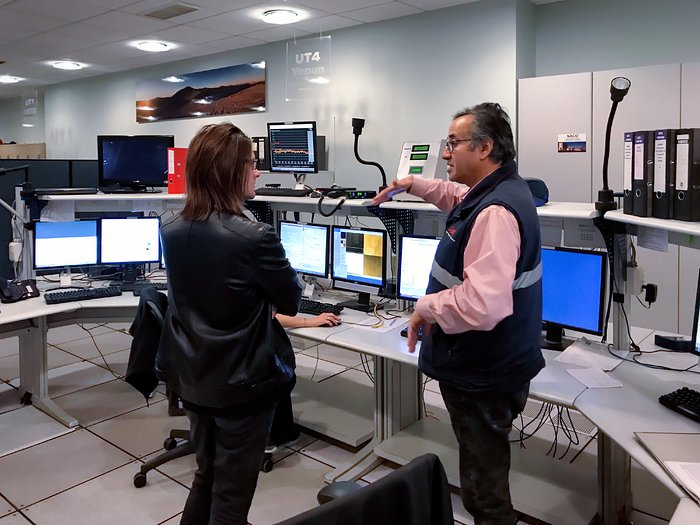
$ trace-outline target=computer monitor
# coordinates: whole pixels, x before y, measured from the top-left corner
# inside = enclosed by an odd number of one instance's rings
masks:
[[[571,343],[563,340],[563,329],[567,328],[600,336],[603,332],[606,280],[607,252],[564,248],[546,248],[541,249],[542,269],[542,288],[543,294],[542,319],[546,333],[542,348],[563,349]]]
[[[700,270],[699,272],[698,281],[695,301],[694,310],[694,315],[693,328],[691,338],[691,347],[690,352],[700,356],[700,285]]]
[[[45,269],[94,265],[98,264],[98,247],[97,220],[85,220],[83,221],[48,222],[39,222],[35,223],[34,242],[34,268],[38,270]]]
[[[131,136],[117,135],[98,135],[97,140],[98,164],[98,184],[105,191],[144,191],[149,187],[167,187],[168,169],[168,147],[174,147],[174,139],[172,135],[135,135]]]
[[[269,145],[269,153],[270,171],[275,172],[304,174],[318,172],[318,162],[319,154],[316,150],[317,131],[315,120],[305,122],[280,122],[267,124]]]
[[[363,311],[370,311],[374,308],[369,301],[370,293],[376,293],[386,285],[386,256],[387,234],[385,230],[365,228],[355,228],[343,226],[333,226],[331,236],[332,240],[331,273],[335,288],[349,290],[358,292],[358,299],[338,304],[348,308]]]
[[[160,219],[156,217],[131,217],[127,218],[100,218],[100,264],[118,265],[124,267],[124,282],[134,282],[138,275],[138,267],[143,264],[160,262],[160,248],[159,244],[160,232]]]
[[[329,227],[325,225],[311,224],[304,224],[288,221],[279,221],[280,238],[290,264],[297,272],[307,275],[324,278],[328,277],[328,247]]]
[[[398,260],[397,297],[404,300],[415,301],[425,295],[435,254],[440,238],[415,235],[402,235],[400,240]]]

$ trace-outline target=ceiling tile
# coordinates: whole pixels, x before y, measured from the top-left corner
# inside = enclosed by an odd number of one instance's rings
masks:
[[[230,36],[234,36],[269,27],[269,25],[251,16],[248,11],[243,10],[239,10],[192,22],[189,25],[200,28],[207,29],[224,33]]]
[[[83,23],[99,27],[105,27],[111,29],[120,28],[132,35],[138,35],[150,32],[162,30],[174,26],[172,24],[159,20],[137,15],[113,11],[89,19]]]
[[[324,32],[323,33],[360,24],[361,22],[352,19],[337,15],[330,15],[327,16],[299,22],[295,24],[295,27],[314,33]]]
[[[30,30],[37,33],[61,26],[65,25],[67,21],[51,17],[15,12],[11,10],[11,5],[0,8],[0,25],[13,27]]]
[[[421,9],[428,10],[434,10],[459,5],[470,3],[473,3],[480,0],[400,0],[401,3]]]
[[[199,44],[225,38],[227,35],[223,33],[195,27],[185,26],[178,26],[152,33],[152,36],[157,39],[161,39],[178,43]]]
[[[27,29],[12,27],[4,26],[0,24],[0,44],[20,39],[34,34],[35,33]],[[0,60],[2,56],[2,50],[0,47]]]
[[[33,15],[44,15],[50,12],[53,18],[69,21],[76,21],[98,15],[110,10],[110,7],[101,7],[78,0],[60,0],[60,7],[57,9],[57,0],[21,0],[8,5],[7,9],[11,11]]]
[[[233,36],[210,42],[207,45],[220,51],[237,49],[254,46],[266,43],[265,41],[244,36]]]
[[[368,23],[420,13],[422,11],[416,8],[397,2],[391,2],[380,5],[343,13],[344,16],[362,21]]]
[[[120,27],[99,27],[92,25],[88,22],[78,22],[52,30],[48,34],[54,34],[72,37],[77,37],[85,42],[85,46],[95,44],[101,44],[129,39],[134,34]]]
[[[388,2],[388,0],[354,0],[350,1],[346,0],[300,0],[300,4],[305,5],[303,6],[319,9],[331,13],[341,13],[345,11],[363,8],[384,4]]]
[[[274,42],[282,40],[286,40],[296,38],[303,38],[313,33],[296,28],[292,25],[287,26],[278,26],[263,30],[250,33],[245,36],[269,42]]]
[[[118,9],[129,4],[133,3],[133,0],[82,0],[88,4],[100,6],[107,7],[111,9]]]

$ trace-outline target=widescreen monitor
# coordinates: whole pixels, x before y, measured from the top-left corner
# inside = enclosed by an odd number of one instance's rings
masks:
[[[98,244],[97,221],[90,220],[82,221],[48,222],[39,222],[35,223],[34,242],[34,269],[41,269],[88,266],[98,264]]]
[[[302,174],[318,172],[318,153],[316,149],[316,143],[317,133],[315,120],[306,122],[288,122],[268,123],[269,157],[271,172],[294,173]]]
[[[162,187],[167,186],[168,171],[168,147],[174,147],[174,137],[170,135],[98,135],[97,140],[98,166],[98,185],[104,189],[123,189],[127,191],[143,191],[148,187]]]
[[[541,248],[542,266],[542,318],[546,333],[543,347],[559,349],[563,348],[563,329],[567,328],[581,332],[597,335],[603,334],[607,257],[607,252],[562,248]]]
[[[329,227],[325,225],[309,224],[304,224],[288,221],[280,221],[279,225],[281,241],[290,264],[297,272],[312,276],[326,278],[328,274],[328,247]]]
[[[364,311],[370,311],[373,307],[369,301],[370,293],[376,293],[386,285],[386,256],[387,234],[385,230],[339,226],[333,226],[331,237],[331,276],[334,281],[334,287],[358,292],[358,300],[341,303],[344,307]]]
[[[415,235],[402,235],[400,239],[398,264],[397,291],[398,298],[413,301],[425,295],[434,257],[441,238]]]
[[[132,217],[128,218],[106,218],[100,219],[100,264],[135,264],[156,263],[160,262],[159,243],[160,221],[158,217]]]
[[[700,355],[700,285],[700,271],[699,271],[697,288],[695,300],[694,310],[694,314],[693,329],[691,339],[691,352],[697,355]]]

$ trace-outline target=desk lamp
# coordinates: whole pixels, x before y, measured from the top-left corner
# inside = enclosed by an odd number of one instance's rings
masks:
[[[623,99],[629,90],[631,84],[630,80],[624,77],[616,77],[611,80],[610,90],[612,103],[607,123],[605,139],[605,144],[603,166],[603,187],[598,193],[598,200],[595,204],[595,208],[602,214],[608,211],[616,209],[617,205],[614,200],[614,195],[608,184],[608,167],[610,148],[610,137],[612,125],[618,103]]]
[[[365,123],[365,119],[357,118],[352,118],[352,123],[354,138],[354,153],[357,160],[360,164],[376,166],[380,170],[382,177],[382,184],[378,190],[381,191],[387,187],[386,177],[384,169],[378,162],[366,161],[360,158],[358,151],[358,141]]]

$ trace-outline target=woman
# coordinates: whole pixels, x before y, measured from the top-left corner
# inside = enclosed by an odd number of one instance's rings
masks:
[[[255,489],[277,399],[294,378],[294,356],[284,329],[274,317],[276,313],[293,316],[297,313],[301,290],[296,274],[287,261],[279,239],[271,225],[251,221],[243,215],[244,200],[254,197],[255,181],[258,176],[250,138],[230,122],[204,126],[190,142],[186,169],[187,199],[181,214],[162,227],[163,250],[166,255],[169,287],[169,307],[163,334],[163,343],[171,358],[170,388],[181,396],[189,421],[198,466],[181,521],[182,525],[205,524],[245,525]]]

